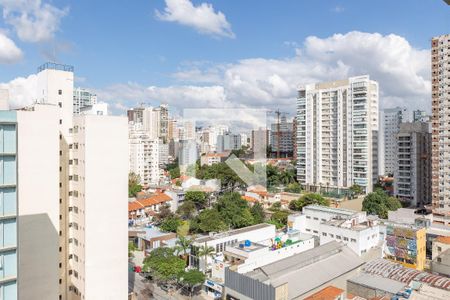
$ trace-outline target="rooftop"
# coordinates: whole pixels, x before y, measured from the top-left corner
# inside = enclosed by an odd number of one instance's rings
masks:
[[[310,296],[305,298],[305,300],[333,300],[335,299],[344,293],[344,290],[338,288],[333,286],[328,286],[323,289],[317,292]]]
[[[74,72],[74,67],[70,65],[60,64],[55,63],[51,62],[47,62],[38,67],[37,71],[38,73],[47,69],[64,71],[69,72]]]
[[[436,241],[440,243],[449,244],[450,244],[450,236],[440,236],[438,237],[437,237]]]
[[[373,288],[393,294],[395,294],[400,291],[404,289],[407,284],[391,279],[365,273],[361,273],[361,274],[348,280],[348,282],[352,282],[365,287]]]
[[[428,284],[433,287],[434,287],[450,291],[450,278],[421,271],[409,268],[403,267],[402,265],[383,259],[377,259],[367,263],[363,268],[364,272],[373,275],[377,275],[407,284],[409,284],[412,280],[417,281]]]
[[[246,273],[248,277],[276,287],[288,282],[289,298],[291,299],[302,295],[322,285],[323,284],[357,268],[364,263],[353,251],[343,244],[333,241],[326,244],[289,257],[256,269],[254,271]],[[305,274],[314,274],[314,276],[305,276]]]
[[[305,207],[304,208],[304,209],[317,211],[322,212],[326,212],[331,213],[344,215],[351,216],[358,213],[358,212],[353,210],[340,208],[336,208],[324,206],[316,205],[309,205]]]
[[[203,236],[198,238],[193,242],[199,243],[203,243],[214,240],[219,239],[226,237],[240,234],[251,231],[260,229],[262,228],[275,227],[274,225],[265,223],[260,223],[262,224],[258,224],[242,228],[214,234],[209,236]]]

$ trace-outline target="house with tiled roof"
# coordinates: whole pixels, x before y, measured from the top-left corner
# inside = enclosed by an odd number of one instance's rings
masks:
[[[172,199],[171,197],[163,193],[154,193],[156,194],[142,196],[136,200],[132,201],[128,203],[128,209],[129,219],[132,220],[145,219],[148,221],[157,213],[159,212],[162,206],[166,205],[170,206]]]

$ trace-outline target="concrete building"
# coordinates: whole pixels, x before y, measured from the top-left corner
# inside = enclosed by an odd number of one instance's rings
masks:
[[[160,155],[160,143],[158,139],[153,139],[144,131],[138,131],[130,130],[128,140],[129,148],[129,172],[132,172],[140,177],[140,183],[143,185],[158,184],[160,179],[161,172],[159,159]]]
[[[6,292],[15,300],[14,283],[18,286],[18,299],[124,299],[127,295],[127,244],[126,217],[127,178],[128,163],[127,158],[127,123],[125,118],[90,115],[73,115],[73,67],[52,63],[47,63],[38,68],[36,105],[23,110],[3,112],[9,119],[5,141],[11,142],[16,133],[17,149],[4,147],[4,168],[17,166],[17,171],[7,170],[3,172],[4,195],[18,197],[15,217],[12,210],[4,220],[11,223],[11,227],[3,226],[6,237],[17,236],[15,247],[3,250],[18,253],[16,274],[12,273],[0,285],[9,285]],[[15,240],[7,240],[6,245],[12,245]],[[113,161],[115,172],[110,172]],[[18,227],[13,226],[14,220],[18,221]],[[110,238],[110,232],[114,232],[114,239]]]
[[[380,133],[379,174],[382,175],[394,174],[395,167],[397,162],[397,135],[400,129],[400,124],[406,122],[412,122],[412,113],[407,107],[397,107],[395,108],[384,109],[381,113],[380,120]]]
[[[431,272],[435,274],[438,274],[443,276],[450,277],[450,250],[448,249],[440,254],[434,259],[432,260],[431,265]]]
[[[288,232],[293,232],[298,231],[316,236],[321,245],[325,244],[331,241],[335,241],[342,242],[352,250],[359,256],[367,252],[379,244],[379,228],[378,221],[368,218],[365,212],[358,212],[350,210],[333,208],[329,207],[314,205],[310,205],[303,208],[302,213],[290,215],[288,217]]]
[[[227,299],[240,299],[244,300],[255,299],[263,300],[288,299],[304,299],[331,284],[341,289],[345,287],[339,285],[345,278],[354,275],[363,262],[357,255],[346,246],[340,243],[334,241],[306,251],[258,268],[250,272],[242,274],[233,271],[229,269],[225,269],[225,292]]]
[[[229,153],[206,153],[201,156],[200,161],[201,166],[206,165],[210,166],[214,164],[220,163],[225,161],[229,155]]]
[[[279,152],[280,156],[277,158],[286,157],[293,157],[293,153],[295,141],[294,142],[293,123],[291,122],[287,122],[286,116],[284,114],[280,120],[280,124],[276,123],[271,125],[270,138],[270,143],[272,155],[276,157]]]
[[[386,221],[380,228],[381,239],[385,241],[383,252],[384,257],[389,260],[399,263],[406,267],[420,270],[424,270],[426,259],[426,228],[413,225],[409,225],[405,224]]]
[[[241,149],[242,145],[241,140],[241,135],[239,134],[233,134],[230,132],[225,132],[225,133],[221,135],[217,135],[217,152],[220,153],[222,152]]]
[[[95,115],[108,115],[108,104],[103,102],[101,103],[96,103],[91,106],[84,107],[80,109],[80,114]]]
[[[414,122],[416,123],[402,123],[396,137],[396,141],[397,145],[395,155],[396,159],[394,173],[394,195],[407,206],[414,207],[423,207],[431,203],[431,129],[429,123]]]
[[[88,110],[92,108],[96,103],[97,105],[97,95],[93,93],[92,93],[86,89],[78,87],[79,88],[74,89],[73,94],[73,113],[77,115],[81,113],[82,110],[88,109]]]
[[[366,193],[372,191],[373,184],[377,182],[378,168],[378,83],[370,80],[369,76],[350,77],[345,80],[307,85],[299,89],[297,103],[297,141],[298,155],[297,176],[299,183],[311,191],[316,191],[324,187],[340,189],[350,187],[355,184],[361,186]]]
[[[450,70],[447,62],[450,58],[450,34],[432,38],[431,46],[432,66],[432,163],[432,204],[435,209],[448,220],[450,220],[450,164],[447,164],[450,160]]]
[[[270,224],[263,223],[238,229],[196,238],[192,243],[189,261],[189,266],[198,268],[204,271],[206,266],[207,270],[213,261],[212,257],[207,257],[205,262],[205,257],[199,257],[197,254],[201,246],[214,248],[216,254],[222,253],[227,245],[231,245],[236,243],[239,241],[249,240],[260,241],[267,239],[267,237],[275,237],[275,226]]]
[[[162,104],[158,107],[148,107],[140,106],[142,107],[133,108],[127,111],[128,121],[134,124],[141,124],[141,129],[147,132],[151,139],[155,139],[162,138],[167,143],[169,132],[169,126],[168,109],[167,105]]]
[[[386,297],[386,299],[392,299],[392,297],[404,290],[407,286],[406,284],[392,279],[374,275],[362,272],[356,276],[347,280],[347,291],[349,294],[361,297],[365,299],[380,299],[378,297]]]
[[[255,155],[255,158],[259,158],[266,157],[266,153],[268,148],[269,142],[269,130],[261,128],[257,130],[252,130],[251,141],[251,148]]]
[[[421,110],[414,110],[413,113],[413,118],[412,122],[430,122],[431,124],[431,118],[429,114],[425,111]]]

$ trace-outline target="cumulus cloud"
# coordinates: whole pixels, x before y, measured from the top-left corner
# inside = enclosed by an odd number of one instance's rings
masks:
[[[204,62],[198,63],[184,64],[183,68],[174,73],[173,77],[177,83],[166,87],[146,86],[131,82],[109,86],[95,90],[100,100],[109,102],[115,113],[124,114],[123,110],[137,105],[142,102],[152,105],[167,103],[174,109],[180,111],[185,108],[266,108],[272,110],[276,107],[295,115],[296,92],[300,85],[312,83],[344,79],[348,77],[368,74],[374,80],[379,81],[380,91],[380,107],[408,106],[414,108],[429,110],[431,99],[430,50],[416,49],[403,37],[396,35],[383,35],[376,33],[350,32],[345,34],[337,34],[324,38],[312,36],[307,38],[291,57],[280,59],[254,58],[243,59],[234,63],[212,65]]]
[[[7,83],[0,83],[0,89],[4,89],[9,90],[9,94],[10,104],[11,108],[21,108],[30,105],[36,101],[37,97],[37,76],[34,74],[27,77],[19,77]]]
[[[68,8],[61,9],[47,3],[44,3],[40,0],[0,0],[0,7],[3,8],[3,17],[6,23],[12,26],[20,39],[26,42],[39,42],[51,40],[59,29],[60,21],[68,12]]]
[[[202,3],[196,6],[189,0],[165,0],[166,6],[163,12],[156,10],[155,14],[158,19],[163,21],[174,22],[191,27],[195,29],[202,34],[206,34],[218,37],[223,37],[234,38],[235,35],[231,29],[231,27],[222,11],[215,12],[213,6],[208,3]]]
[[[23,57],[23,53],[22,52],[10,38],[0,32],[0,64],[13,63],[18,61]]]

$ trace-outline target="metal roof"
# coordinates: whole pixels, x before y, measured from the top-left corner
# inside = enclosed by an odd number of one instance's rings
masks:
[[[400,291],[404,289],[407,284],[390,279],[375,275],[367,274],[368,273],[363,273],[359,275],[348,280],[348,282],[356,283],[356,284],[386,292],[393,294],[395,294]]]

